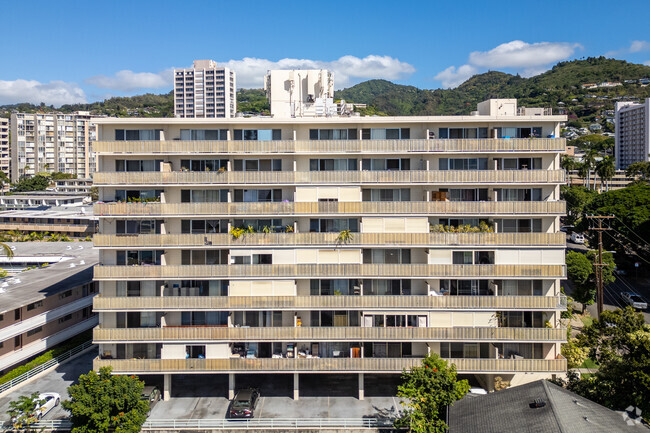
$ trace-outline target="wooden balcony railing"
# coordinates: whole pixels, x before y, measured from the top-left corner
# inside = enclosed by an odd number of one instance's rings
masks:
[[[228,172],[184,172],[180,171],[170,172],[96,172],[93,179],[95,185],[127,186],[172,185],[275,185],[330,184],[338,185],[395,184],[409,185],[418,184],[428,185],[437,184],[501,184],[505,183],[528,184],[565,183],[565,170],[505,170],[443,171],[439,170],[423,171],[321,171],[299,172],[290,171]]]
[[[143,279],[176,279],[217,278],[240,279],[273,278],[289,279],[300,278],[330,278],[334,277],[349,278],[405,278],[422,279],[435,277],[454,278],[459,277],[524,278],[565,278],[565,265],[439,265],[417,264],[279,264],[275,265],[176,265],[154,266],[141,265],[127,266],[94,266],[94,279],[100,280]]]
[[[492,215],[496,216],[519,215],[564,215],[566,211],[565,201],[508,201],[458,202],[442,201],[412,202],[283,202],[261,203],[161,203],[157,202],[145,203],[103,203],[94,205],[94,215],[102,217],[115,216],[153,217],[178,216],[240,217],[249,216],[300,216],[323,215],[350,216],[377,215],[403,215],[420,216],[443,215]]]
[[[384,153],[393,154],[418,153],[447,153],[470,152],[475,153],[490,152],[565,152],[566,141],[562,138],[525,138],[523,139],[447,139],[371,140],[347,140],[343,141],[329,140],[318,141],[308,140],[248,141],[181,141],[177,140],[157,141],[98,141],[93,144],[93,152],[101,154],[127,154],[132,155],[155,154],[204,154],[208,155],[233,154],[344,154]]]
[[[94,358],[92,368],[96,370],[105,366],[113,366],[113,372],[126,374],[215,372],[219,373],[242,372],[308,372],[389,373],[398,373],[411,367],[421,365],[421,358],[316,358],[276,359],[267,358],[261,359],[127,359],[119,360]],[[450,364],[454,364],[458,372],[463,374],[476,373],[556,373],[567,372],[567,359],[446,359]]]
[[[460,327],[447,328],[443,327],[407,327],[403,328],[377,327],[207,327],[183,326],[181,327],[146,328],[106,328],[96,327],[93,332],[94,343],[125,342],[181,342],[226,341],[274,342],[363,341],[422,341],[426,342],[439,341],[465,341],[508,342],[566,342],[566,328],[542,328]]]
[[[451,309],[474,310],[536,310],[545,311],[566,309],[566,296],[367,296],[266,296],[262,297],[214,296],[118,297],[107,297],[99,295],[94,298],[93,311],[152,311],[243,310],[309,310],[332,309],[341,310],[362,309],[366,311],[375,309],[380,311],[409,309],[426,310],[446,310]]]
[[[154,247],[175,248],[215,246],[235,247],[246,246],[317,246],[330,247],[335,246],[344,248],[358,246],[406,246],[410,247],[443,245],[450,246],[515,246],[519,247],[536,246],[553,246],[564,247],[566,243],[566,235],[561,232],[556,233],[354,233],[351,241],[341,245],[337,242],[338,233],[254,233],[235,238],[229,234],[164,234],[122,235],[96,234],[93,238],[94,247],[103,248]]]

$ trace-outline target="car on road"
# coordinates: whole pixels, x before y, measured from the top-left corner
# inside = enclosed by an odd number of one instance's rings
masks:
[[[141,394],[141,401],[147,401],[149,405],[149,413],[151,411],[161,398],[161,392],[157,387],[153,386],[145,386]]]
[[[643,310],[647,310],[647,302],[637,294],[633,292],[621,292],[621,299],[629,305],[636,309]]]
[[[573,243],[579,244],[583,244],[585,243],[585,239],[584,235],[580,233],[575,232],[573,233],[572,233],[570,238]]]
[[[36,403],[33,415],[32,416],[38,420],[39,420],[48,413],[55,407],[60,404],[60,394],[53,392],[48,392],[46,393],[42,393],[34,400]],[[18,415],[13,417],[11,421],[15,424],[20,416]]]
[[[230,404],[228,410],[228,416],[231,418],[253,418],[255,407],[259,399],[260,394],[258,390],[253,388],[239,390]]]

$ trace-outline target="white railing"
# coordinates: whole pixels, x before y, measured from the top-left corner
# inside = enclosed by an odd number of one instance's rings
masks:
[[[255,418],[251,419],[166,419],[146,421],[142,427],[142,431],[155,430],[206,429],[289,429],[299,430],[307,428],[369,428],[392,427],[394,420],[389,418]]]
[[[61,355],[42,364],[11,380],[0,385],[0,394],[31,378],[43,372],[48,369],[61,363],[80,353],[89,348],[93,345],[92,341],[88,341],[66,352]]]

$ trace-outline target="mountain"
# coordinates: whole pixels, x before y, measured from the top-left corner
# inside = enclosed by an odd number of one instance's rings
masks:
[[[558,102],[566,110],[570,119],[586,123],[605,121],[604,111],[613,110],[615,100],[633,97],[642,99],[650,96],[650,86],[641,86],[636,80],[650,76],[650,67],[618,60],[599,57],[557,63],[552,69],[541,74],[528,78],[496,71],[475,75],[456,88],[431,90],[397,84],[384,80],[370,80],[335,92],[335,98],[362,104],[368,104],[368,108],[359,110],[363,114],[398,115],[449,115],[468,114],[475,109],[477,103],[490,98],[518,98],[520,106],[558,108]],[[116,97],[89,104],[64,105],[58,110],[44,105],[20,104],[0,106],[0,115],[8,116],[12,110],[31,112],[42,111],[55,111],[70,112],[80,110],[113,116],[172,117],[173,92],[160,95],[147,94],[128,97]],[[239,89],[237,95],[239,111],[250,113],[268,113],[269,107],[263,89]],[[580,85],[588,83],[600,83],[605,81],[622,82],[621,86],[608,88],[582,89]],[[625,83],[625,80],[635,80],[634,83]]]

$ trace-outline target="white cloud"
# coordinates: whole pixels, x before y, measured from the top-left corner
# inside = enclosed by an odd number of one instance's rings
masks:
[[[536,75],[547,70],[550,65],[571,56],[577,49],[582,48],[581,44],[564,42],[540,42],[530,44],[519,40],[515,40],[500,45],[488,51],[483,52],[477,51],[470,53],[468,63],[457,68],[451,66],[434,77],[441,81],[444,87],[456,87],[466,79],[479,72],[479,70],[508,68],[513,69],[525,76]]]
[[[45,84],[35,80],[27,80],[19,79],[12,81],[4,81],[0,80],[0,104],[12,104],[26,102],[37,104],[44,103],[48,105],[60,106],[64,104],[81,103],[86,102],[86,96],[83,90],[75,84],[62,81],[51,81]]]
[[[363,58],[347,55],[333,61],[325,61],[319,60],[286,58],[275,61],[257,58],[244,58],[240,60],[231,60],[227,62],[219,62],[219,66],[225,66],[234,70],[237,75],[237,87],[244,88],[258,88],[263,86],[263,79],[267,71],[273,69],[327,69],[333,72],[336,89],[345,87],[365,79],[381,79],[396,80],[407,76],[415,72],[415,68],[411,65],[389,56],[370,55]]]
[[[643,64],[647,66],[650,66],[650,60],[646,61],[643,63]]]
[[[448,88],[453,88],[458,86],[471,77],[477,73],[477,69],[474,66],[466,64],[459,67],[451,66],[436,75],[435,79],[442,82],[443,87]]]
[[[122,91],[126,92],[141,89],[146,89],[171,88],[173,81],[173,68],[169,68],[159,73],[141,72],[134,72],[130,70],[123,70],[119,71],[112,76],[100,75],[91,77],[85,80],[86,83],[101,88]]]
[[[646,51],[650,51],[650,42],[646,41],[640,41],[636,40],[631,43],[629,50],[632,53]]]

